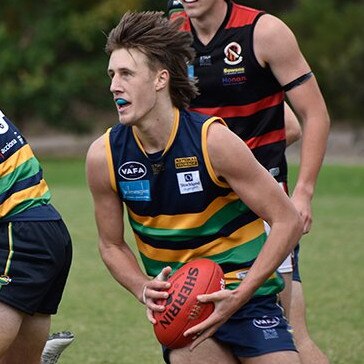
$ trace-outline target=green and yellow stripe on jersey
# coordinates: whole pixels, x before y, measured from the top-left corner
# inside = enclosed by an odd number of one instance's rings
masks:
[[[42,171],[38,162],[34,156],[28,144],[26,144],[18,150],[9,158],[1,164],[2,172],[0,179],[0,219],[6,217],[10,217],[30,208],[42,205],[48,204],[50,197],[50,193],[47,185],[42,176]]]

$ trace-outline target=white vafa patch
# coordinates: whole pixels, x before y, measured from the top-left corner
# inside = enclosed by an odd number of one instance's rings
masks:
[[[201,184],[200,178],[199,171],[188,171],[190,172],[185,172],[177,173],[177,177],[180,191],[181,194],[186,194],[193,193],[201,191],[203,191],[202,182]]]
[[[9,126],[5,120],[4,118],[5,116],[1,111],[0,109],[0,134],[4,134],[9,130]]]

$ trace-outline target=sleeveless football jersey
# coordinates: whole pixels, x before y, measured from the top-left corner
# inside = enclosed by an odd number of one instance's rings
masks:
[[[203,45],[199,40],[185,12],[177,9],[170,9],[171,19],[182,16],[186,19],[181,30],[192,32],[194,39],[193,46],[196,51],[196,59],[190,67],[190,74],[197,78],[200,95],[191,101],[191,110],[197,111],[210,115],[215,115],[223,118],[231,129],[245,141],[261,164],[280,182],[287,182],[287,165],[285,155],[286,144],[284,122],[284,94],[281,86],[269,68],[262,68],[255,57],[253,50],[253,31],[257,21],[264,12],[253,9],[227,1],[228,7],[226,18],[212,40],[207,45]]]
[[[220,119],[176,109],[172,134],[164,151],[150,155],[145,152],[132,127],[119,124],[106,131],[105,138],[111,185],[127,208],[129,219],[147,275],[155,276],[168,264],[175,270],[187,262],[199,257],[207,257],[217,262],[224,271],[227,287],[235,288],[245,276],[263,245],[266,239],[263,223],[238,197],[226,183],[218,179],[214,173],[207,152],[206,139],[207,129],[212,122],[224,122]],[[276,293],[282,289],[282,282],[280,277],[274,274],[256,294]]]
[[[29,145],[20,132],[0,110],[0,222],[11,221],[22,221],[55,220],[60,219],[60,215],[49,203],[51,195],[46,182],[43,178],[42,170]]]

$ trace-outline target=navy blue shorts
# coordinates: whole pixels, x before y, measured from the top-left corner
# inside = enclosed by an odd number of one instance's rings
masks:
[[[72,258],[72,245],[70,236],[66,227],[62,220],[54,221],[21,221],[0,223],[0,301],[28,314],[40,313],[45,314],[55,314],[60,303],[69,271]]]
[[[283,351],[297,351],[293,339],[291,328],[283,315],[283,309],[279,306],[276,295],[271,295],[262,297],[254,297],[231,317],[228,321],[221,326],[215,334],[214,338],[223,343],[229,346],[233,354],[237,357],[254,357],[274,352]],[[165,362],[169,364],[169,349],[163,347],[163,354]]]
[[[293,270],[292,279],[294,281],[301,282],[301,279],[299,271],[299,256],[300,244],[297,244],[297,245],[294,250],[293,266]]]

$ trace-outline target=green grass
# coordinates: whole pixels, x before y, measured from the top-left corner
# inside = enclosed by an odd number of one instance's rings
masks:
[[[97,250],[97,235],[93,217],[91,198],[86,185],[83,160],[47,160],[42,162],[46,178],[52,190],[54,205],[61,211],[73,237],[74,251],[74,259],[69,279],[58,315],[53,317],[52,331],[68,329],[76,333],[76,342],[65,351],[60,360],[60,364],[128,364],[141,363],[156,364],[163,363],[160,353],[160,348],[154,337],[151,325],[146,320],[144,308],[127,292],[114,281],[102,263]],[[363,267],[364,253],[363,229],[364,225],[364,167],[324,166],[320,175],[314,201],[314,221],[311,233],[303,238],[301,244],[301,273],[304,283],[308,323],[311,335],[319,345],[329,356],[332,364],[358,364],[363,362],[364,353],[363,336],[364,321],[363,308],[364,297],[362,291],[364,279]],[[291,170],[291,180],[295,179],[297,169],[294,165]],[[133,245],[133,239],[128,230],[128,241]]]

